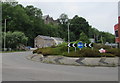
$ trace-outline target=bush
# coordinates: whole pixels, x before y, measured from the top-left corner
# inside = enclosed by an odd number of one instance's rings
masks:
[[[80,50],[80,53],[85,57],[95,57],[100,54],[98,50],[93,49],[93,50],[89,48],[85,49]]]
[[[69,53],[65,53],[64,56],[71,57],[105,57],[103,56],[110,57],[115,57],[115,55],[108,53],[99,53],[99,51],[95,49],[91,50],[93,49],[88,48],[84,48],[80,50],[78,50],[75,52],[73,51],[68,54]]]
[[[102,48],[107,49],[111,49],[111,47],[103,44],[94,44],[94,48],[97,49],[101,49]]]
[[[79,51],[74,52],[73,50],[72,53],[71,51],[68,55],[68,53],[64,53],[64,56],[71,57],[82,57],[84,56],[80,54]]]
[[[58,46],[52,45],[51,48],[56,48]]]
[[[58,55],[62,53],[63,52],[59,52],[61,51],[57,48],[53,48],[47,47],[45,48],[40,48],[36,50],[33,51],[33,53],[42,54],[45,56],[50,55]]]
[[[115,55],[108,53],[101,53],[100,56],[105,57],[115,57]]]
[[[33,55],[35,53],[38,53],[36,52],[40,49],[37,49],[33,51]]]
[[[74,50],[75,48],[71,47],[70,48],[70,53],[69,54],[67,53],[68,49],[67,44],[62,44],[60,45],[51,47],[41,48],[38,49],[33,51],[33,53],[43,54],[44,56],[51,55],[61,55],[69,57],[103,57],[101,56],[111,57],[120,56],[120,49],[110,48],[108,46],[104,46],[104,50],[105,49],[105,47],[107,52],[105,53],[99,53],[99,49],[93,48],[95,49],[87,48],[82,48],[81,50],[78,48],[75,49],[77,49],[76,53]],[[103,46],[99,47],[100,48]]]
[[[116,56],[120,57],[120,49],[114,48],[110,49],[108,49],[107,48],[106,53],[112,54]]]

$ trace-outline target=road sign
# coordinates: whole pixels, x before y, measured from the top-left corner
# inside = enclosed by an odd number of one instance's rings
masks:
[[[93,43],[84,43],[84,44],[81,42],[77,43],[79,44],[75,43],[68,43],[68,47],[78,47],[79,48],[88,47],[92,48],[93,47]]]
[[[89,44],[85,43],[84,46],[84,47],[88,47],[92,48],[93,47],[93,43],[87,43]]]
[[[70,47],[70,43],[68,43],[68,47]]]
[[[84,46],[82,42],[80,42],[77,44],[78,48],[83,48]]]
[[[73,47],[73,43],[68,43],[68,47]]]
[[[86,44],[85,42],[84,47],[87,47],[87,43]]]
[[[73,43],[72,45],[73,47],[77,47],[77,43]]]
[[[90,48],[93,47],[93,43],[90,43],[89,46]]]

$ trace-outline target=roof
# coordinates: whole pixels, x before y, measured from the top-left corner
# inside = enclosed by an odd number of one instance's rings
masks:
[[[52,37],[50,37],[58,41],[63,41],[63,39],[62,38]]]
[[[46,40],[54,40],[49,36],[38,35],[37,37],[40,37]]]
[[[48,15],[46,15],[41,18],[43,19],[45,19],[50,16]]]
[[[52,37],[48,36],[39,35],[35,38],[39,37],[46,40],[54,40],[59,41],[63,41],[63,39],[61,38],[56,37]]]

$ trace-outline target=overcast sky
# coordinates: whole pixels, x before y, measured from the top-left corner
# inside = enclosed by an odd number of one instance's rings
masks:
[[[72,0],[68,1],[65,2],[65,0],[59,1],[54,2],[56,1],[48,2],[47,0],[46,2],[38,1],[37,0],[33,2],[34,1],[29,2],[28,0],[19,0],[18,2],[23,5],[25,6],[30,5],[32,5],[36,7],[41,9],[43,14],[44,15],[48,15],[48,14],[55,19],[59,18],[60,14],[65,13],[67,14],[69,18],[73,18],[76,15],[78,15],[86,19],[92,27],[96,28],[101,31],[109,32],[114,34],[114,25],[118,23],[118,4],[117,0],[109,1],[109,2],[105,0],[107,2],[102,1],[102,2],[87,1],[83,2],[76,1],[78,2],[72,2]]]

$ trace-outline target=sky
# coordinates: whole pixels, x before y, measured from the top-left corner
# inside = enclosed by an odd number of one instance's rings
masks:
[[[118,23],[118,1],[116,0],[100,0],[96,1],[92,0],[93,1],[89,0],[90,1],[86,0],[82,1],[74,0],[75,1],[71,0],[67,1],[69,0],[64,1],[66,0],[50,0],[52,1],[44,0],[45,1],[37,0],[32,1],[24,0],[18,0],[19,4],[22,4],[23,6],[32,5],[35,7],[40,8],[42,11],[43,15],[48,15],[54,18],[55,19],[59,18],[59,16],[63,13],[67,14],[70,19],[74,17],[76,15],[77,15],[86,19],[91,26],[101,31],[109,32],[113,34],[114,34],[114,25]]]

